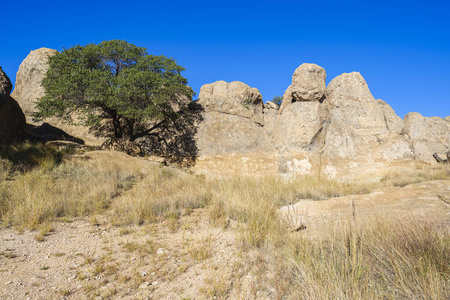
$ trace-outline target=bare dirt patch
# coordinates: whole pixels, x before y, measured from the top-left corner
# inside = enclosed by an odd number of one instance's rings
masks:
[[[80,220],[64,223],[55,223],[52,232],[40,242],[35,239],[36,231],[27,231],[20,233],[11,229],[0,229],[0,299],[81,299],[85,298],[102,299],[204,299],[216,297],[221,298],[229,297],[270,298],[270,287],[264,287],[265,293],[256,290],[251,268],[252,253],[243,253],[236,239],[239,230],[233,222],[226,228],[212,226],[204,209],[198,209],[188,216],[182,217],[176,227],[169,221],[142,226],[120,227],[112,227],[105,216],[98,216],[89,220]]]

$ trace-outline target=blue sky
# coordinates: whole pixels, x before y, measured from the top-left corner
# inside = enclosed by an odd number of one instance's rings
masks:
[[[99,43],[104,40],[121,39],[146,48],[150,54],[164,55],[175,58],[186,70],[183,74],[197,94],[203,84],[219,80],[232,81],[237,80],[259,89],[265,102],[277,95],[282,95],[291,82],[291,74],[303,62],[316,63],[327,70],[327,82],[345,72],[359,71],[366,80],[375,98],[383,99],[392,106],[398,115],[402,117],[408,112],[416,111],[426,116],[450,116],[450,97],[448,91],[450,84],[450,1],[358,1],[257,1],[140,1],[136,0],[120,1],[112,0],[106,1],[0,0],[0,64],[13,82],[21,61],[34,49],[45,47],[61,50],[78,44]]]

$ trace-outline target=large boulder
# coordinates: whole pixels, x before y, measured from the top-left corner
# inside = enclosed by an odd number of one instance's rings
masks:
[[[196,138],[198,150],[200,155],[243,153],[269,147],[268,138],[267,134],[263,128],[264,121],[262,96],[256,88],[252,88],[241,82],[236,81],[229,83],[222,81],[218,81],[214,83],[202,85],[197,103],[203,110],[203,120],[198,126],[197,138]]]
[[[242,82],[236,81],[229,83],[222,81],[218,81],[213,83],[202,85],[199,96],[198,103],[202,105],[205,111],[212,111],[234,115],[250,119],[258,124],[263,125],[263,104],[262,97],[258,89],[249,86]]]
[[[44,96],[45,92],[41,84],[49,67],[48,64],[48,58],[57,53],[57,51],[49,48],[41,48],[31,52],[20,65],[16,77],[15,88],[11,96],[18,101],[19,104],[22,108],[28,120],[31,121],[31,117],[36,111],[36,101],[40,98]]]
[[[431,162],[435,162],[433,156],[434,152],[443,157],[446,157],[445,153],[450,150],[450,123],[445,119],[438,117],[425,117],[416,112],[410,112],[404,118],[404,133],[408,135],[411,141],[414,152],[414,156],[416,160]]]
[[[9,78],[3,71],[1,67],[0,68],[0,95],[10,95],[12,88],[12,84]]]
[[[36,139],[45,141],[62,138],[67,139],[66,137],[70,135],[72,141],[82,141],[81,138],[92,144],[101,144],[106,139],[90,132],[89,127],[83,126],[70,125],[62,122],[60,118],[55,117],[45,119],[44,122],[34,123],[32,117],[36,110],[36,102],[45,95],[45,91],[42,85],[43,80],[49,67],[48,62],[49,58],[57,53],[57,51],[49,48],[41,48],[30,52],[19,67],[16,77],[16,81],[15,88],[11,96],[16,99],[25,113],[26,119],[29,124],[28,129],[30,136]],[[55,134],[55,132],[61,132],[62,129],[64,135]]]
[[[326,108],[321,102],[325,94],[326,88],[326,73],[323,68],[315,64],[310,64],[304,63],[296,69],[292,77],[292,83],[286,90],[283,97],[283,101],[281,105],[274,129],[274,140],[278,148],[282,147],[285,148],[299,150],[306,150],[311,144],[316,136],[321,130],[323,121],[326,116]]]
[[[12,85],[10,80],[0,67],[0,144],[7,144],[23,140],[26,136],[26,124],[25,117],[20,107],[16,101],[10,96]]]
[[[328,107],[329,114],[324,125],[325,134],[323,152],[324,156],[328,159],[344,158],[346,159],[369,160],[376,158],[387,160],[412,158],[412,154],[406,140],[399,145],[396,140],[405,140],[399,136],[403,126],[403,121],[399,118],[388,104],[381,100],[375,100],[370,91],[363,77],[357,72],[345,73],[333,79],[328,85],[326,102]],[[373,150],[381,147],[377,155],[373,156]]]
[[[326,90],[326,73],[324,69],[318,65],[305,63],[298,67],[295,71],[292,77],[292,83],[286,90],[283,97],[283,101],[280,107],[273,130],[273,141],[278,152],[278,172],[285,174],[293,173],[302,174],[308,174],[312,171],[313,161],[317,161],[316,140],[322,129],[323,123],[327,115],[326,107],[323,103]]]
[[[287,105],[295,101],[305,102],[320,101],[324,97],[326,90],[326,73],[324,69],[316,64],[304,63],[296,69],[292,77],[292,83],[284,93],[283,100],[280,110],[281,110]]]

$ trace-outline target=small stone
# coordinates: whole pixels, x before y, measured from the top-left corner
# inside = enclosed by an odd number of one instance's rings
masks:
[[[151,284],[148,282],[143,282],[139,287],[139,289],[144,289],[149,288],[147,287]]]
[[[150,284],[153,285],[157,285],[158,283],[158,281],[154,281]]]
[[[143,277],[147,275],[147,272],[143,271],[142,273],[141,271],[141,276]]]
[[[71,280],[73,280],[77,278],[77,275],[71,275],[73,276],[69,276],[68,278],[69,282]]]
[[[12,281],[9,281],[5,282],[5,286],[6,285],[12,284]]]

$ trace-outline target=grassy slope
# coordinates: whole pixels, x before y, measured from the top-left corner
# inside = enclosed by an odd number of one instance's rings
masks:
[[[173,221],[175,231],[178,218],[200,207],[208,207],[212,226],[226,226],[228,218],[243,223],[245,228],[240,234],[241,247],[260,251],[270,256],[275,276],[277,295],[282,298],[301,299],[329,298],[352,299],[400,298],[415,299],[444,299],[450,296],[449,280],[450,242],[449,229],[431,221],[419,222],[406,216],[399,216],[399,220],[373,220],[360,227],[350,223],[323,229],[322,239],[318,240],[310,239],[300,234],[292,235],[280,221],[278,214],[279,207],[303,198],[320,200],[330,197],[366,193],[381,186],[403,186],[409,183],[437,179],[450,180],[450,170],[448,166],[431,167],[419,164],[412,174],[389,174],[379,183],[341,183],[314,176],[296,178],[289,180],[275,177],[257,178],[207,178],[129,158],[124,161],[92,158],[70,157],[55,149],[36,145],[24,145],[2,151],[2,157],[7,158],[0,161],[0,220],[3,226],[14,226],[19,229],[38,229],[41,237],[51,230],[52,221],[91,216],[100,213],[107,214],[111,223],[118,226],[149,223],[164,219]]]

